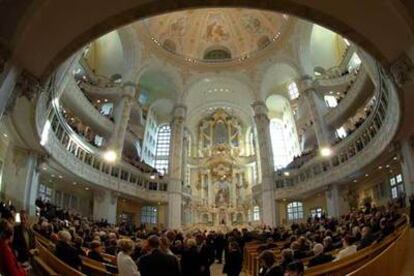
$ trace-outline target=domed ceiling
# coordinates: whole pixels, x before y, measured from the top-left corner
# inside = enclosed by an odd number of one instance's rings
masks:
[[[254,53],[265,48],[276,41],[287,25],[288,16],[282,14],[251,9],[231,8],[208,8],[175,12],[146,19],[144,23],[154,42],[168,51],[183,56],[189,61],[193,60],[212,61],[224,61],[237,59],[242,60],[248,58]]]

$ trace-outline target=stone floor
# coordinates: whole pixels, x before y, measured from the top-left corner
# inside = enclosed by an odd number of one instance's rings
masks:
[[[211,276],[219,276],[226,275],[222,273],[223,266],[222,264],[214,263],[210,268]],[[239,276],[245,276],[247,275],[242,272]]]

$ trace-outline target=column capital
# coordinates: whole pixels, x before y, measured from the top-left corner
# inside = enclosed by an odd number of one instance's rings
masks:
[[[187,108],[185,105],[181,104],[178,104],[173,107],[173,111],[172,112],[173,118],[180,118],[184,119],[186,116],[187,112]]]
[[[318,80],[314,79],[312,76],[308,75],[303,75],[297,83],[299,91],[301,91],[301,93],[305,93],[310,90],[317,90],[319,84]]]
[[[265,102],[261,101],[256,101],[251,105],[253,109],[255,115],[266,115],[267,117],[268,109],[266,105]]]
[[[122,88],[123,96],[126,97],[131,98],[129,99],[134,99],[136,95],[137,91],[137,84],[131,81],[128,81],[123,83]]]

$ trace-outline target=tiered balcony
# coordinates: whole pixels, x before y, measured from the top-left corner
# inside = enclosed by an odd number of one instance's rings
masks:
[[[41,140],[41,144],[52,158],[60,165],[71,173],[89,183],[93,184],[97,187],[107,189],[145,200],[164,202],[168,201],[168,178],[159,178],[152,174],[144,172],[122,160],[116,163],[106,162],[102,157],[102,153],[96,148],[88,143],[68,126],[56,108],[56,99],[47,101],[53,97],[48,95],[51,92],[43,92],[39,98],[37,106],[36,117],[37,129]]]
[[[349,136],[337,144],[332,149],[333,153],[331,157],[325,157],[318,155],[312,158],[299,168],[275,172],[276,199],[282,199],[300,193],[312,192],[330,184],[338,182],[342,180],[356,172],[373,161],[390,145],[397,130],[400,117],[400,106],[397,94],[392,83],[382,71],[379,74],[379,86],[376,93],[376,101],[374,109],[362,125]]]

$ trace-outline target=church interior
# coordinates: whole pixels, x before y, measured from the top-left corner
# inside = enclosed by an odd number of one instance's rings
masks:
[[[407,0],[325,1],[321,0],[247,1],[135,1],[62,0],[58,1],[0,1],[0,275],[81,275],[204,276],[342,275],[414,275],[414,147],[414,111],[409,105],[414,102],[414,4]]]

